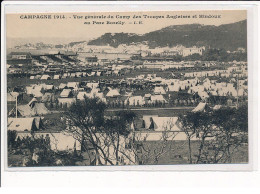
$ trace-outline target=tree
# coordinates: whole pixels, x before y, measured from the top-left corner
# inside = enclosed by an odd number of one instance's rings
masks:
[[[138,163],[143,165],[148,164],[159,164],[159,160],[166,154],[170,152],[174,152],[174,150],[182,149],[182,145],[176,146],[173,142],[174,139],[178,133],[173,131],[172,130],[175,124],[170,120],[166,122],[166,124],[162,127],[162,131],[160,135],[158,132],[157,136],[159,139],[155,141],[148,141],[150,134],[149,132],[145,133],[140,131],[141,132],[136,131],[134,134],[134,147],[135,149],[133,150],[136,156]]]
[[[188,143],[189,159],[189,163],[193,163],[192,154],[192,150],[191,141],[194,136],[199,137],[199,135],[201,132],[202,131],[204,132],[202,136],[201,137],[201,142],[199,148],[199,153],[203,149],[204,143],[208,133],[209,127],[205,128],[209,123],[209,121],[207,117],[207,114],[199,112],[193,113],[194,112],[189,112],[185,115],[179,115],[180,120],[182,128],[182,129],[186,135]]]
[[[213,154],[212,161],[214,163],[223,162],[227,162],[232,163],[232,153],[239,147],[243,144],[247,142],[248,120],[247,106],[242,106],[237,109],[228,108],[224,108],[217,110],[212,113],[212,124],[214,125],[215,129],[213,132],[214,137],[213,141],[209,144],[213,150]]]
[[[16,143],[15,140],[16,142],[17,135],[17,131],[13,130],[15,131],[12,130],[8,130],[8,135],[7,133],[8,141],[8,147],[15,147]]]
[[[246,106],[242,106],[237,109],[231,108],[224,108],[214,111],[210,110],[206,112],[192,112],[188,113],[184,116],[180,115],[180,118],[182,129],[185,133],[187,138],[189,154],[189,162],[192,163],[232,163],[232,156],[235,150],[239,148],[243,143],[247,143],[247,135],[248,123],[247,121],[248,115]],[[198,143],[198,148],[196,148],[195,143],[192,139],[195,135]],[[193,154],[196,157],[193,160]],[[194,142],[193,147],[192,142]]]
[[[134,164],[135,162],[134,158],[131,157],[131,150],[125,149],[125,141],[129,136],[131,132],[130,125],[133,121],[135,116],[132,112],[119,112],[114,116],[105,119],[104,112],[107,106],[97,98],[86,98],[81,101],[77,101],[64,113],[63,118],[66,124],[64,132],[73,136],[77,140],[81,143],[82,147],[82,151],[86,151],[91,158],[89,150],[94,150],[95,156],[96,164],[103,165],[115,165],[124,163],[122,158],[126,158],[128,164]]]

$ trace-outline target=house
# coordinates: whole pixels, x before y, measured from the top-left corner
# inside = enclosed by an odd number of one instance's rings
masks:
[[[86,62],[91,63],[96,63],[98,60],[99,59],[95,56],[91,57],[87,57],[85,58]]]
[[[202,55],[204,50],[205,50],[205,47],[194,47],[196,46],[189,48],[184,48],[181,50],[180,50],[179,54],[183,56],[184,57],[191,55],[196,54]]]
[[[11,52],[7,57],[7,64],[12,65],[19,65],[17,64],[26,65],[31,65],[32,63],[32,57],[30,52]]]

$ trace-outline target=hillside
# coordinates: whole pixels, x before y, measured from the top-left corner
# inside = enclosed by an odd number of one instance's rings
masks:
[[[116,34],[107,33],[96,39],[92,40],[87,43],[90,45],[109,45],[115,47],[121,44],[128,44],[141,42],[146,41],[150,48],[161,46],[161,47],[168,46],[172,47],[179,44],[187,47],[194,46],[208,46],[212,48],[222,48],[233,51],[240,47],[246,48],[247,42],[247,22],[248,21],[244,20],[239,22],[217,26],[211,25],[192,24],[184,25],[175,25],[166,27],[156,31],[151,32],[141,35],[125,33],[114,33]]]

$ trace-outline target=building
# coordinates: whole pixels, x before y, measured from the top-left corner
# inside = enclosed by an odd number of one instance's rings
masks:
[[[11,52],[7,57],[7,64],[12,65],[31,65],[32,63],[32,57],[30,52]]]
[[[184,48],[180,51],[180,55],[182,55],[184,57],[191,55],[196,54],[202,55],[204,50],[205,50],[205,47],[193,47],[189,48]]]
[[[93,63],[94,63],[98,62],[98,58],[95,56],[93,57],[87,57],[85,58],[86,62]]]

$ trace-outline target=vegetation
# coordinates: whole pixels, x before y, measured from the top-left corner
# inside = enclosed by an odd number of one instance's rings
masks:
[[[130,132],[130,125],[134,118],[135,114],[131,112],[118,112],[115,117],[104,118],[104,112],[107,106],[97,98],[90,99],[86,97],[83,101],[78,101],[74,104],[64,113],[63,118],[65,122],[66,126],[64,131],[67,133],[73,134],[73,137],[81,143],[82,147],[81,152],[87,152],[90,159],[94,153],[94,159],[98,164],[102,165],[106,164],[110,165],[114,165],[122,163],[121,159],[119,155],[125,155],[127,158],[123,144],[126,140]]]
[[[113,47],[117,47],[121,44],[130,44],[134,42],[140,42],[147,41],[150,48],[160,47],[182,45],[186,47],[190,47],[194,45],[201,46],[207,46],[211,48],[217,48],[219,49],[224,48],[233,51],[240,47],[247,48],[247,28],[246,26],[248,21],[244,20],[239,22],[217,26],[211,25],[201,25],[197,24],[179,25],[170,26],[162,29],[147,33],[143,35],[132,34],[124,33],[114,33],[116,34],[107,33],[96,39],[92,40],[87,43],[90,45],[109,45]]]
[[[248,126],[248,115],[247,106],[242,105],[238,109],[230,108],[223,108],[215,111],[199,112],[194,113],[190,112],[185,115],[179,115],[182,127],[182,129],[185,133],[187,138],[189,151],[189,163],[232,163],[232,155],[236,151],[238,147],[248,142],[247,138]],[[199,142],[199,146],[198,150],[193,150],[191,144],[191,140],[195,137]],[[197,153],[194,155],[193,153]]]
[[[8,131],[8,145],[12,145],[8,149],[9,154],[8,161],[9,166],[66,166],[75,165],[75,162],[81,158],[77,154],[75,150],[73,151],[55,151],[51,149],[50,142],[46,136],[44,139],[44,136],[37,137],[32,134],[32,136],[27,136],[23,138],[17,136],[17,131]],[[14,157],[19,157],[21,160],[13,160]]]

